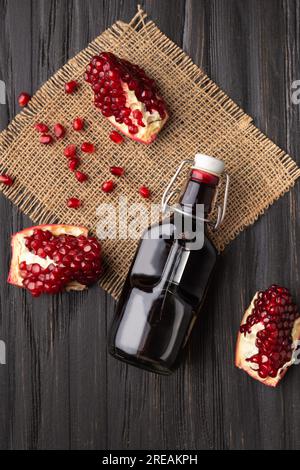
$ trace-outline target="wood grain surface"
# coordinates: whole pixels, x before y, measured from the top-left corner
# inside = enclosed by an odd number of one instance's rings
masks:
[[[300,252],[299,183],[295,188],[281,199],[253,226],[240,235],[228,248],[220,260],[218,271],[204,309],[194,331],[181,368],[171,377],[161,377],[126,366],[109,357],[106,348],[107,331],[115,306],[112,298],[96,286],[86,292],[33,299],[26,292],[8,285],[6,281],[10,258],[10,235],[31,222],[11,204],[0,196],[0,338],[7,344],[7,365],[0,365],[0,449],[300,449],[300,369],[294,366],[276,391],[263,386],[233,367],[236,336],[242,313],[256,290],[275,282],[289,286],[300,306],[299,256]],[[139,2],[161,30],[180,46],[253,118],[256,125],[300,163],[300,107],[291,103],[291,83],[300,78],[300,2],[295,0],[118,0],[0,0],[0,80],[4,80],[7,88],[7,104],[0,106],[0,125],[3,130],[18,111],[17,96],[23,90],[33,92],[62,65],[96,36],[118,19],[131,20]]]

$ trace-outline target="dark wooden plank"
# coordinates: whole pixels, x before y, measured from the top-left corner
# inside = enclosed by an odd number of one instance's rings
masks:
[[[121,364],[106,355],[106,334],[114,308],[114,301],[97,287],[80,294],[64,294],[51,298],[32,299],[26,293],[5,283],[10,257],[7,247],[11,233],[30,224],[5,198],[0,198],[0,266],[0,338],[8,343],[8,364],[0,367],[0,448],[148,449],[269,448],[300,448],[300,407],[297,394],[300,378],[297,368],[292,369],[278,390],[267,389],[235,369],[233,364],[236,335],[242,313],[256,289],[276,281],[289,286],[300,304],[299,285],[298,233],[299,189],[297,185],[292,191],[275,204],[257,223],[242,234],[224,253],[203,313],[193,333],[184,364],[171,378],[159,377]],[[280,145],[300,161],[298,132],[300,107],[292,104],[290,98],[291,82],[299,78],[299,2],[295,0],[163,0],[145,0],[141,4],[161,29],[178,44],[236,101],[254,118],[256,124]],[[16,97],[22,89],[33,92],[61,65],[117,19],[130,20],[136,11],[138,1],[82,1],[0,0],[0,77],[7,85],[7,105],[0,105],[0,125],[3,129],[16,113]]]

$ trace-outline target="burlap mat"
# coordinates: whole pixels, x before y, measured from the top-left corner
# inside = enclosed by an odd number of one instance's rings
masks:
[[[2,188],[4,194],[35,222],[40,223],[56,222],[85,225],[94,231],[98,220],[96,209],[101,202],[117,202],[120,195],[127,195],[128,203],[139,202],[138,187],[145,183],[153,193],[152,202],[159,202],[167,184],[181,160],[192,157],[198,151],[224,159],[231,179],[228,211],[224,226],[211,237],[220,251],[246,227],[254,222],[270,205],[293,185],[300,174],[295,162],[255,127],[248,116],[205,75],[176,45],[160,32],[153,22],[147,20],[144,12],[140,9],[129,25],[119,21],[102,34],[47,81],[35,95],[26,109],[20,113],[0,136],[0,172],[6,171],[17,179],[11,188]],[[157,82],[170,110],[171,117],[165,128],[153,144],[146,146],[128,140],[120,146],[113,144],[108,137],[111,126],[93,106],[93,97],[90,88],[83,80],[84,69],[92,55],[104,50],[109,50],[142,66]],[[118,296],[137,244],[135,240],[108,240],[103,242],[106,264],[106,270],[100,285],[114,296]],[[63,139],[51,146],[42,146],[32,125],[40,121],[49,124],[59,122],[69,127],[75,116],[85,117],[89,124],[84,134],[71,132]],[[63,148],[69,143],[80,144],[83,140],[95,142],[98,151],[91,155],[83,155],[81,169],[91,177],[87,184],[78,183],[71,172],[66,169],[66,159],[63,155]],[[120,165],[126,168],[126,177],[118,179],[116,190],[110,196],[101,191],[101,182],[112,177],[109,172],[110,165]],[[72,79],[78,79],[82,84],[76,96],[64,94],[64,83]],[[84,206],[78,211],[66,208],[66,199],[75,195],[84,201]]]

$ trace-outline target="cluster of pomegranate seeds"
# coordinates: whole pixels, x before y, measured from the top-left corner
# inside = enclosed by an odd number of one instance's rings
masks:
[[[92,237],[65,235],[54,236],[51,232],[47,230],[35,229],[32,235],[25,238],[25,245],[30,252],[44,259],[49,259],[53,261],[45,269],[39,263],[28,264],[24,261],[20,263],[21,278],[23,278],[23,286],[27,288],[33,296],[37,297],[43,293],[49,293],[54,294],[64,289],[67,284],[73,281],[76,281],[84,285],[89,285],[95,282],[99,279],[101,272],[101,247],[96,238]]]
[[[279,369],[287,362],[290,361],[292,354],[292,345],[293,341],[291,333],[295,320],[300,316],[297,307],[293,302],[288,289],[273,285],[265,291],[259,293],[254,303],[254,307],[251,314],[247,318],[246,322],[240,327],[240,332],[245,335],[251,332],[252,327],[257,324],[263,322],[264,328],[257,332],[255,345],[258,349],[258,353],[246,359],[261,378],[272,377],[276,377]]]
[[[114,116],[116,123],[127,125],[129,134],[137,134],[139,130],[138,126],[145,127],[143,120],[143,114],[139,111],[133,111],[127,104],[127,100],[128,90],[134,92],[137,100],[141,102],[149,113],[158,112],[162,120],[166,115],[166,107],[164,101],[158,97],[155,82],[147,76],[142,68],[123,59],[118,58],[114,54],[107,52],[102,52],[101,54],[93,57],[86,68],[85,79],[91,86],[94,92],[94,103],[96,107],[100,109],[103,115],[108,118]]]
[[[42,123],[36,123],[38,124],[34,124],[36,125],[34,126],[37,131],[38,132],[44,134],[48,132],[49,132],[49,128],[46,124]]]
[[[71,197],[67,202],[67,206],[70,208],[75,209],[77,209],[82,205],[80,199],[79,199],[75,197]]]
[[[18,100],[18,102],[20,107],[25,107],[28,103],[30,101],[31,97],[28,93],[24,92],[23,92],[19,95]]]
[[[105,181],[102,185],[102,191],[106,193],[112,192],[115,186],[115,183],[111,180],[107,180],[109,181]]]
[[[95,151],[95,147],[93,143],[87,142],[83,142],[81,146],[81,150],[85,153],[94,153]]]
[[[78,84],[75,80],[72,80],[72,81],[65,83],[65,92],[68,94],[72,94],[77,90],[79,85]]]
[[[112,141],[117,144],[122,144],[120,143],[124,142],[124,138],[116,131],[112,131],[109,136]]]
[[[55,136],[59,139],[64,137],[65,133],[65,129],[63,125],[59,123],[58,123],[56,124],[55,124],[53,129],[54,131]]]
[[[73,124],[73,129],[76,131],[81,131],[84,127],[84,120],[81,118],[78,117],[74,119]]]
[[[110,170],[111,174],[112,174],[119,177],[124,175],[124,169],[123,167],[113,166],[109,168],[111,169]]]
[[[14,181],[14,179],[10,176],[6,174],[0,174],[0,183],[5,185],[8,186],[12,186],[12,185]]]
[[[149,189],[145,186],[141,186],[143,187],[140,187],[139,192],[142,197],[148,199],[150,197],[151,193]]]
[[[52,143],[53,141],[53,139],[51,135],[49,134],[42,134],[39,139],[41,144],[43,144],[47,145]]]

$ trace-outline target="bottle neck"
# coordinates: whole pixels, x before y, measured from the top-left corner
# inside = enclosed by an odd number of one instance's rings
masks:
[[[202,204],[204,207],[204,217],[206,218],[209,214],[211,212],[215,197],[218,183],[219,183],[219,177],[210,173],[208,173],[198,169],[192,169],[191,173],[188,180],[185,188],[179,200],[179,203],[184,211],[190,213],[195,213],[197,204]]]

